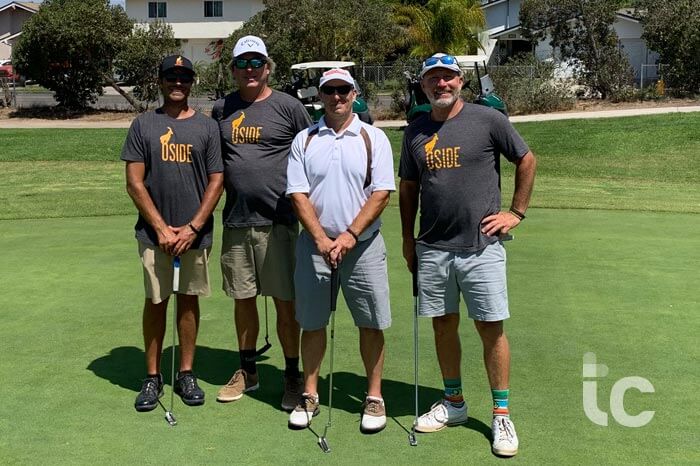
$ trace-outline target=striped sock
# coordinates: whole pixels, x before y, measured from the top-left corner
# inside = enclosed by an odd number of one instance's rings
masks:
[[[461,379],[443,379],[445,388],[444,393],[444,399],[448,401],[453,407],[457,408],[461,408],[465,405],[463,396],[462,392]]]
[[[493,407],[493,416],[504,416],[509,417],[509,409],[508,405],[509,389],[501,390],[491,389],[494,404]]]

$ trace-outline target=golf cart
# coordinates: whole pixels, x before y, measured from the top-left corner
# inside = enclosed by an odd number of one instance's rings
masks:
[[[319,95],[319,84],[321,76],[325,71],[335,68],[348,69],[352,75],[354,74],[351,68],[356,64],[354,62],[338,61],[319,61],[315,62],[298,63],[291,66],[292,76],[292,83],[286,87],[285,91],[291,95],[301,100],[308,112],[314,122],[318,121],[324,113],[323,105],[320,100]],[[357,114],[361,120],[369,124],[373,124],[373,120],[369,112],[367,104],[361,96],[361,90],[355,79],[355,86],[358,95],[353,104],[353,112]]]
[[[472,91],[475,96],[473,103],[490,107],[495,109],[507,116],[507,108],[505,103],[494,91],[494,84],[490,76],[489,77],[485,62],[480,69],[479,63],[474,62],[474,76],[479,86],[478,93],[471,85],[471,80],[469,76],[465,76],[465,82],[464,86]],[[419,78],[406,70],[404,73],[407,81],[407,90],[404,101],[404,107],[407,117],[407,123],[411,122],[424,113],[429,113],[431,108],[429,100],[421,88]]]

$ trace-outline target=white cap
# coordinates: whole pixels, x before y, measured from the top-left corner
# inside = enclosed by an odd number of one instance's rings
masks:
[[[238,40],[233,50],[233,58],[235,58],[246,53],[257,53],[264,56],[264,57],[268,57],[266,47],[262,39],[255,36],[249,35],[243,37]]]
[[[340,80],[345,82],[355,87],[355,82],[353,78],[349,72],[344,69],[335,68],[324,72],[320,80],[319,87],[321,87],[328,82],[332,80]]]
[[[454,56],[442,53],[436,53],[425,60],[422,67],[419,77],[421,80],[425,74],[429,71],[436,68],[442,68],[457,72],[461,75],[462,73],[457,61]],[[449,57],[445,60],[450,62],[452,63],[445,63],[438,59],[443,57]],[[436,62],[427,66],[426,62],[432,62]],[[434,58],[438,60],[430,60]]]

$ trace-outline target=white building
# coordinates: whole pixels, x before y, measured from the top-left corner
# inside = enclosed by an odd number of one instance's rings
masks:
[[[161,1],[125,0],[125,9],[129,17],[139,22],[151,22],[155,20],[161,20],[169,24],[173,29],[174,37],[181,40],[181,53],[194,62],[201,61],[211,61],[211,57],[207,54],[206,50],[212,43],[219,39],[225,39],[234,31],[242,26],[245,21],[263,9],[262,0],[167,0]]]
[[[38,3],[12,1],[6,5],[0,6],[0,60],[9,60],[11,56],[13,44],[17,41],[20,35],[23,24],[33,15],[37,12],[40,6]]]

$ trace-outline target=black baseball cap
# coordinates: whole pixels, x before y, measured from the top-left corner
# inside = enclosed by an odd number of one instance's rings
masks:
[[[195,74],[194,68],[192,62],[184,56],[180,55],[172,55],[164,58],[159,68],[159,75],[161,76],[167,72],[171,70],[176,69],[183,70],[188,72],[194,76]]]

